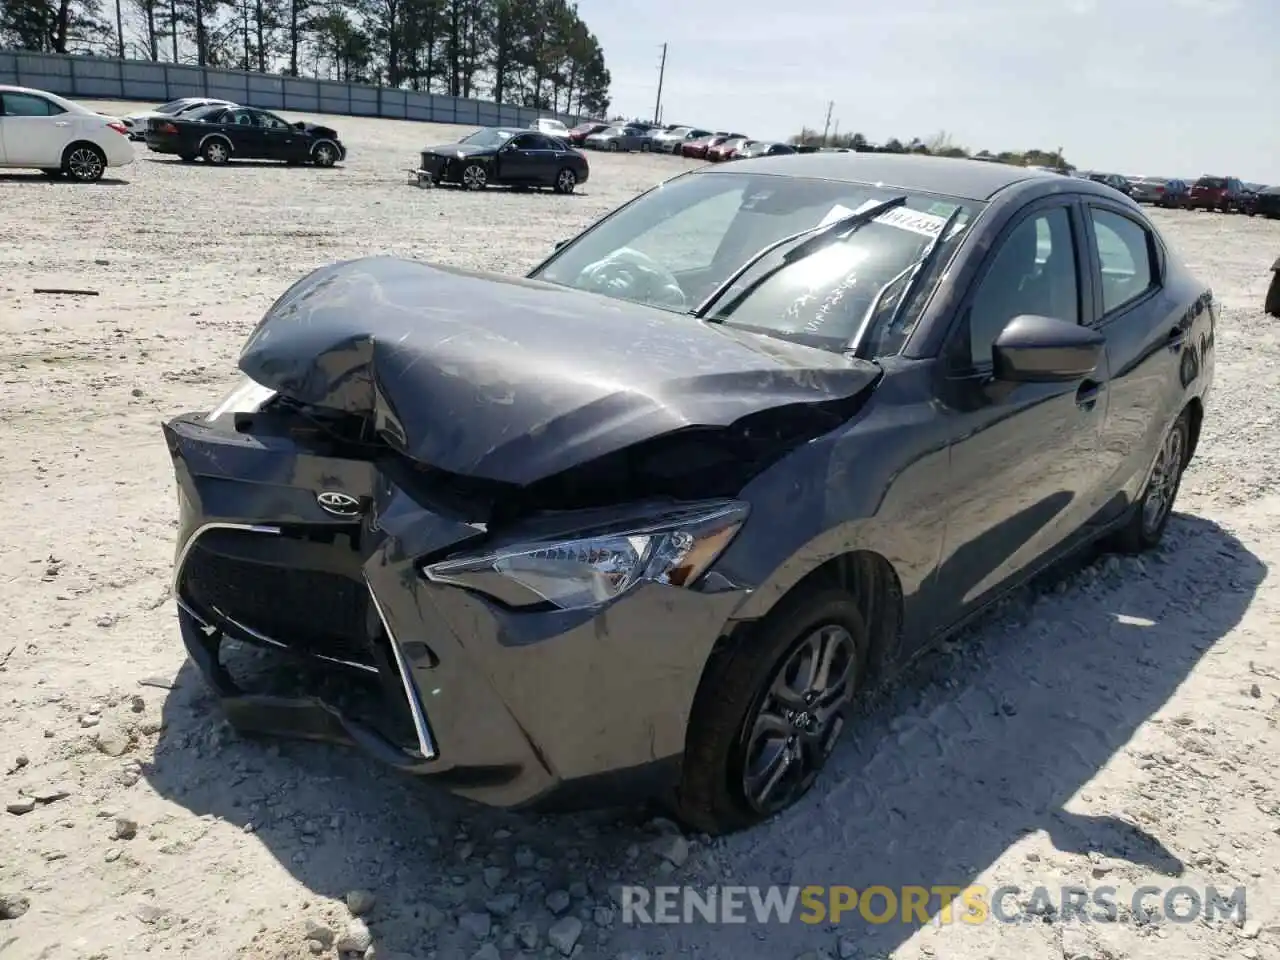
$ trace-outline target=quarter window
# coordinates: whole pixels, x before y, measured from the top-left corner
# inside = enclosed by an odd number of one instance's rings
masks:
[[[1095,208],[1091,210],[1096,245],[1100,263],[1104,314],[1110,314],[1144,295],[1156,285],[1151,252],[1153,247],[1148,231],[1132,219],[1110,211]]]
[[[1022,315],[1042,315],[1078,324],[1080,315],[1078,272],[1070,213],[1066,207],[1055,207],[1030,216],[1021,221],[1005,239],[989,269],[981,281],[968,312],[970,362],[975,367],[992,362],[992,346],[995,339],[1013,318]]]

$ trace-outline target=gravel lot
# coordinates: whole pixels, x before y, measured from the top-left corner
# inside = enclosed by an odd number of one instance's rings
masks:
[[[115,182],[87,188],[22,174],[0,176],[0,530],[0,579],[8,628],[0,638],[0,807],[0,952],[6,960],[116,958],[165,953],[195,959],[337,957],[333,939],[353,923],[347,895],[367,915],[378,959],[555,957],[844,958],[1280,958],[1280,645],[1280,590],[1266,573],[1280,558],[1280,335],[1260,310],[1270,263],[1280,251],[1280,223],[1210,214],[1156,213],[1169,239],[1225,302],[1217,373],[1199,457],[1187,476],[1163,553],[1140,561],[1105,558],[1033,586],[880,695],[804,807],[777,823],[715,843],[675,836],[640,810],[539,820],[473,808],[335,748],[240,741],[228,729],[183,657],[167,587],[173,551],[173,480],[157,423],[182,410],[205,408],[235,380],[234,356],[269,302],[311,267],[335,260],[383,252],[515,273],[527,269],[560,239],[688,162],[640,155],[593,157],[593,178],[577,197],[416,190],[402,184],[418,147],[462,131],[409,123],[336,118],[352,159],[332,171],[244,163],[221,169],[141,155]],[[737,926],[622,926],[610,898],[618,883],[988,885],[1117,887],[1122,906],[1136,886],[1247,887],[1247,921],[1153,922],[1122,909],[1122,923],[1086,925],[1048,913],[1027,923]],[[33,287],[94,288],[98,297],[35,296]]]

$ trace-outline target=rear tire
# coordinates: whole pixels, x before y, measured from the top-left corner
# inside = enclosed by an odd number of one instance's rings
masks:
[[[576,175],[572,169],[566,167],[560,170],[557,175],[554,187],[555,192],[564,195],[572,194],[577,186],[577,179]]]
[[[227,143],[218,137],[207,141],[199,153],[206,162],[215,165],[224,165],[229,161],[231,152]]]
[[[62,171],[72,180],[82,183],[91,183],[101,180],[106,171],[107,159],[102,149],[91,143],[73,143],[64,151]]]
[[[1274,271],[1272,278],[1265,300],[1264,309],[1267,314],[1275,317],[1280,318],[1280,271]]]
[[[696,831],[717,835],[751,827],[792,805],[808,792],[844,728],[848,711],[866,675],[870,636],[854,598],[842,589],[818,586],[796,590],[743,638],[711,655],[692,709],[686,741],[682,778],[674,796],[673,813]],[[804,679],[825,671],[807,666],[820,658],[804,659],[817,649],[832,649],[836,666],[824,673],[834,677],[821,697],[812,693],[821,686]],[[769,757],[792,757],[776,771]],[[791,708],[783,709],[778,690],[786,689]],[[798,671],[798,680],[783,684],[793,669]],[[773,780],[773,792],[756,788]],[[779,725],[780,713],[792,714]]]
[[[1128,524],[1114,535],[1112,545],[1117,552],[1131,554],[1146,552],[1158,546],[1172,514],[1182,475],[1187,463],[1190,437],[1190,423],[1188,411],[1184,409],[1164,437],[1142,496],[1134,506]]]

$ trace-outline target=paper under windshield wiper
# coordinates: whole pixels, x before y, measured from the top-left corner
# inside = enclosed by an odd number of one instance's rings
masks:
[[[785,254],[782,263],[765,272],[740,292],[730,306],[735,306],[783,268],[819,250],[838,239],[844,239],[862,226],[891,209],[907,204],[908,196],[895,197],[827,224],[820,224],[782,238],[768,245],[753,255],[712,291],[690,314],[703,319],[711,307],[753,267],[770,254],[786,245],[800,240],[804,241]]]

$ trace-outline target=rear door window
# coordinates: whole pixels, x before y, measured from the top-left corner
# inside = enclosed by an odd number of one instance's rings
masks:
[[[47,117],[61,114],[66,112],[63,108],[42,97],[20,93],[4,93],[0,98],[3,104],[3,115],[11,117]]]
[[[1153,237],[1145,227],[1126,216],[1099,208],[1090,208],[1101,272],[1104,315],[1111,315],[1144,296],[1158,285]]]

